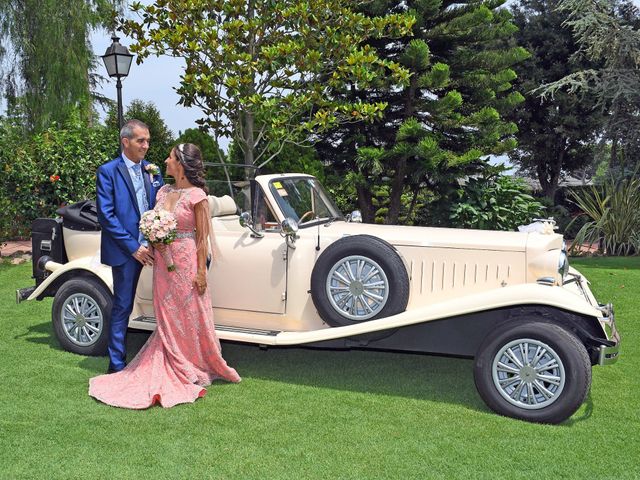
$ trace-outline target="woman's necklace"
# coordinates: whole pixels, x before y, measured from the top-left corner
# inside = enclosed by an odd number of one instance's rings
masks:
[[[180,190],[184,190],[195,187],[190,182],[186,181],[187,182],[182,182],[176,181],[173,186],[175,189]]]

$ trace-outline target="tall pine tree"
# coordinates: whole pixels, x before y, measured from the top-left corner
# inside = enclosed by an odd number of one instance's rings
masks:
[[[611,148],[611,167],[615,170],[630,173],[639,164],[640,152],[640,11],[630,0],[561,0],[558,7],[566,17],[566,25],[572,29],[577,44],[580,48],[580,53],[588,60],[599,64],[597,68],[583,69],[544,86],[541,90],[547,98],[564,91],[569,93],[593,98],[606,117],[604,138]]]
[[[601,111],[595,107],[595,102],[591,97],[571,95],[564,91],[557,92],[553,97],[541,98],[536,91],[542,84],[550,83],[579,70],[596,66],[577,54],[579,48],[575,43],[572,32],[564,23],[566,16],[558,10],[559,0],[521,0],[511,9],[515,23],[519,29],[515,36],[517,43],[529,50],[531,57],[518,66],[518,78],[514,84],[525,96],[525,102],[516,109],[516,122],[518,126],[518,148],[509,154],[510,159],[524,172],[539,180],[544,195],[553,200],[562,175],[578,172],[593,165],[593,156],[602,121]]]
[[[518,47],[505,47],[505,39],[513,35],[515,29],[508,10],[500,8],[504,1],[378,0],[364,6],[366,15],[377,15],[383,12],[399,13],[408,10],[417,18],[411,35],[397,40],[378,40],[371,43],[380,56],[402,65],[412,71],[408,86],[390,84],[381,79],[373,89],[361,90],[356,85],[335,94],[355,99],[361,98],[389,102],[382,121],[369,124],[348,125],[324,138],[318,147],[322,157],[355,184],[359,206],[366,222],[381,221],[387,223],[410,222],[425,191],[446,202],[449,192],[458,186],[458,179],[482,169],[488,155],[503,154],[515,147],[515,125],[502,118],[524,99],[511,88],[516,75],[511,67],[528,56],[526,51]]]

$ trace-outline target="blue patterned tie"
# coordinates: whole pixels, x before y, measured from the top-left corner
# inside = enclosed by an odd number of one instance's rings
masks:
[[[141,170],[141,166],[139,163],[133,165],[134,178],[133,182],[136,196],[137,203],[141,214],[148,210],[148,203],[144,187],[144,183]],[[139,239],[140,243],[146,245],[147,243],[141,233]]]

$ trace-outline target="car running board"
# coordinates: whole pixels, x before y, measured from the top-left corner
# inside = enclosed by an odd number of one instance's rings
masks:
[[[277,336],[281,331],[250,328],[239,327],[223,325],[216,325],[215,329],[217,333],[224,332],[230,332],[247,334],[254,335],[261,335],[270,337]]]

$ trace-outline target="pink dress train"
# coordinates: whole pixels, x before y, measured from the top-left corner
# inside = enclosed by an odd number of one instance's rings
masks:
[[[136,409],[145,409],[157,403],[167,408],[182,403],[193,402],[207,393],[205,387],[218,378],[233,382],[241,382],[238,373],[226,363],[221,354],[220,343],[215,332],[209,288],[201,297],[192,285],[197,269],[196,242],[192,235],[177,239],[169,246],[176,270],[170,273],[161,254],[154,255],[153,286],[154,307],[157,325],[156,329],[131,363],[123,370],[116,373],[90,378],[89,395],[104,403],[118,407]],[[178,232],[193,232],[195,227],[194,205],[206,199],[205,193],[199,188],[183,189],[174,211],[178,224]],[[158,193],[156,208],[162,208],[167,194],[174,188],[166,184]]]

